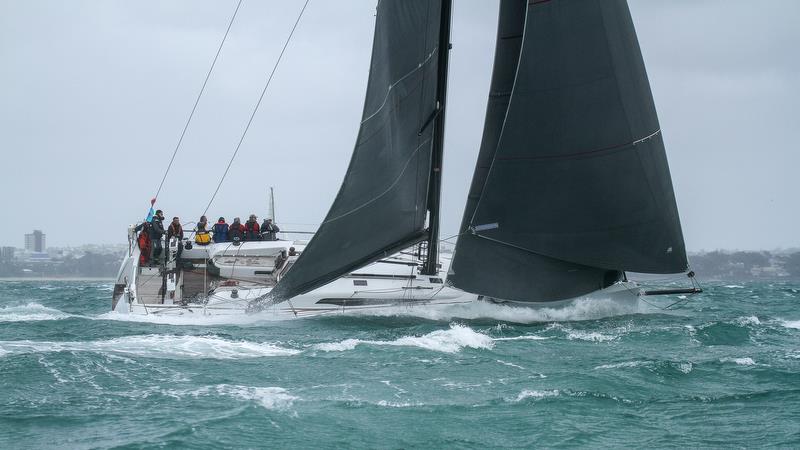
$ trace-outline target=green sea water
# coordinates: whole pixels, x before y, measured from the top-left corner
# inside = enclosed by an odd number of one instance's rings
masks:
[[[665,312],[646,303],[622,312],[602,303],[581,305],[562,311],[529,311],[485,304],[428,310],[402,308],[380,315],[351,315],[285,320],[257,316],[236,319],[125,317],[110,312],[110,282],[0,282],[0,448],[384,448],[607,447],[800,447],[800,285],[789,283],[708,283],[704,292]],[[664,305],[678,298],[653,299]]]

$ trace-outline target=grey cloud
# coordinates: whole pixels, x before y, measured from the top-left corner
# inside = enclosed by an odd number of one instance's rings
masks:
[[[3,158],[1,244],[22,246],[23,234],[33,228],[44,228],[50,245],[123,242],[126,224],[143,217],[235,5],[234,1],[108,1],[0,0],[0,150]],[[658,2],[630,0],[660,117],[689,249],[797,246],[795,198],[800,186],[793,172],[800,162],[795,143],[800,63],[796,57],[800,4],[788,0],[759,3],[723,0]],[[266,187],[276,185],[282,222],[317,223],[324,216],[341,182],[357,132],[368,71],[375,1],[336,2],[312,0],[251,130],[210,214],[229,217],[266,212]],[[158,205],[168,212],[195,221],[210,196],[302,3],[245,1]],[[455,0],[445,164],[443,234],[457,231],[479,143],[493,56],[497,1]]]

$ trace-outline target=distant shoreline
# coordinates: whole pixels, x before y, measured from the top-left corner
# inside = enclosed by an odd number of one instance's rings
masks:
[[[114,281],[114,278],[104,277],[0,277],[0,282],[7,281],[12,281],[16,282],[23,281],[40,281],[44,282],[57,281]]]

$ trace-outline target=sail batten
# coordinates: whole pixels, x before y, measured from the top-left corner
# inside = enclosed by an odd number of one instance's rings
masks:
[[[454,286],[473,292],[507,300],[541,302],[579,296],[606,286],[626,270],[651,273],[679,273],[687,268],[684,244],[661,132],[633,24],[625,0],[538,1],[502,0],[491,92],[511,92],[510,98],[490,96],[484,135],[449,279]],[[511,46],[503,37],[521,29],[521,44]],[[493,222],[500,225],[489,229],[480,227]]]

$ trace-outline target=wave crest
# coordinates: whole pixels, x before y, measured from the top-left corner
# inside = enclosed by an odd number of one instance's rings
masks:
[[[82,352],[111,353],[142,357],[161,358],[189,358],[234,359],[253,358],[273,356],[287,356],[297,354],[299,350],[284,348],[268,343],[260,343],[244,341],[233,341],[214,336],[137,335],[135,335],[96,341],[59,342],[55,341],[0,341],[0,356],[6,356],[11,354],[59,352],[63,351]]]
[[[437,330],[422,336],[404,336],[391,341],[380,341],[353,339],[348,339],[337,342],[316,344],[313,348],[317,350],[329,352],[334,351],[343,351],[352,350],[357,346],[361,344],[381,346],[405,346],[422,348],[428,350],[449,353],[456,353],[464,348],[491,349],[494,345],[494,340],[488,335],[475,331],[467,326],[459,324],[451,324],[448,330]]]
[[[47,307],[38,303],[31,302],[24,305],[8,306],[0,308],[0,322],[17,322],[36,321],[59,320],[74,317],[80,317],[63,312],[59,310]]]

